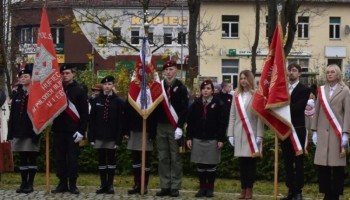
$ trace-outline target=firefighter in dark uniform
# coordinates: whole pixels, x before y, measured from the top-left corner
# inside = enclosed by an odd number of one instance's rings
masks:
[[[79,147],[79,142],[82,140],[87,128],[88,112],[88,97],[86,91],[83,86],[79,84],[74,80],[75,72],[74,66],[69,65],[65,65],[60,68],[62,82],[67,98],[67,109],[64,111],[54,120],[52,128],[53,132],[53,140],[56,169],[56,175],[59,179],[59,184],[51,193],[58,193],[69,192],[73,194],[79,194],[80,192],[77,187],[76,183],[78,176],[78,162],[80,150]],[[69,188],[68,185],[68,179],[69,181]]]
[[[98,167],[100,175],[101,185],[99,189],[95,192],[98,194],[106,193],[107,194],[114,194],[113,182],[116,168],[116,149],[121,144],[122,138],[122,128],[123,112],[124,102],[113,92],[114,80],[115,80],[113,76],[108,76],[102,79],[101,84],[103,84],[103,92],[91,102],[91,110],[89,120],[89,128],[88,135],[90,143],[98,152]]]
[[[128,194],[136,194],[141,192],[141,182],[142,146],[143,119],[139,113],[131,106],[129,102],[127,102],[125,108],[125,118],[126,122],[125,126],[126,130],[125,130],[127,135],[125,136],[128,140],[127,149],[131,150],[132,162],[133,171],[134,175],[134,185],[132,189],[128,190]],[[146,151],[145,174],[145,189],[144,194],[147,194],[147,189],[151,167],[151,160],[153,148],[153,142],[155,138],[156,132],[156,116],[154,111],[147,117],[146,130],[147,137],[146,144]]]
[[[27,113],[28,93],[29,88],[31,81],[31,77],[32,71],[27,67],[18,73],[19,81],[21,85],[20,89],[15,93],[13,95],[11,106],[9,122],[9,127],[7,140],[12,140],[12,152],[18,152],[20,161],[19,162],[19,169],[21,176],[21,183],[20,187],[15,191],[18,193],[29,193],[33,192],[33,183],[37,170],[37,159],[39,152],[39,135],[36,135],[33,129],[32,123]]]
[[[214,181],[215,183],[217,165],[220,163],[221,157],[221,150],[226,139],[225,133],[226,129],[226,123],[224,120],[223,103],[217,96],[213,96],[214,90],[214,86],[211,80],[204,80],[200,87],[201,91],[201,98],[198,98],[191,106],[189,110],[187,121],[186,143],[189,148],[192,149],[191,154],[191,161],[197,164],[197,168],[200,184],[200,190],[196,193],[195,197],[214,197]]]

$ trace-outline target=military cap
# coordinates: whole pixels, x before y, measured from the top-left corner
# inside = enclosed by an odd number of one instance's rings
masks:
[[[214,85],[212,81],[213,80],[208,79],[206,80],[204,80],[201,84],[200,88],[201,90],[207,85],[211,85],[212,90],[214,90]]]
[[[29,65],[27,65],[29,64],[25,65],[25,67],[18,72],[17,77],[19,77],[24,74],[28,74],[32,75],[32,70],[31,70]]]
[[[101,82],[102,84],[108,82],[113,82],[114,84],[115,78],[113,76],[109,75],[105,77],[101,80]]]
[[[64,71],[65,70],[72,69],[75,67],[72,65],[62,65],[60,68],[60,72]]]
[[[163,70],[164,70],[169,67],[173,67],[173,66],[177,68],[177,64],[176,61],[170,60],[166,62],[165,62],[163,66]]]

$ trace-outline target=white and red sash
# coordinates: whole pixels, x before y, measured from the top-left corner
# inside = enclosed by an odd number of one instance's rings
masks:
[[[164,85],[164,81],[163,79],[161,83],[162,89],[162,90],[164,98],[162,102],[165,112],[172,126],[175,128],[177,127],[178,117],[178,116],[175,110],[171,104],[170,105],[169,101]]]
[[[256,143],[255,138],[254,132],[252,128],[252,126],[250,122],[244,107],[244,104],[241,93],[237,95],[235,95],[235,101],[236,107],[238,112],[244,129],[246,133],[249,146],[251,150],[252,156],[253,157],[261,156],[259,149]]]
[[[66,112],[72,119],[75,123],[80,123],[80,116],[74,104],[69,100],[68,101],[68,105],[65,111],[66,111]]]
[[[318,89],[319,96],[320,100],[321,106],[322,107],[324,112],[334,131],[339,140],[341,157],[345,151],[342,147],[341,149],[342,128],[336,117],[331,108],[327,100],[325,92],[325,86],[320,86]]]
[[[294,126],[291,123],[292,133],[290,137],[291,142],[293,146],[294,152],[295,150],[296,155],[299,155],[303,154],[303,149],[301,145],[300,141],[295,130]]]

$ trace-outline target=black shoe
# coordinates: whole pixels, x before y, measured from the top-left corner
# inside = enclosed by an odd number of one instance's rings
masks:
[[[212,189],[208,189],[206,192],[206,197],[210,198],[213,197],[214,197],[214,190]]]
[[[80,194],[80,192],[78,188],[76,187],[71,187],[70,189],[70,193],[73,194]]]
[[[100,188],[96,190],[96,194],[102,194],[107,192],[107,187],[105,186],[100,186]]]
[[[112,185],[111,187],[110,185],[107,189],[106,194],[114,194],[115,193],[114,190],[114,186]]]
[[[128,194],[131,194],[129,195],[140,193],[141,189],[140,186],[136,185],[132,188],[133,189],[128,190]]]
[[[177,189],[171,189],[170,194],[171,197],[178,197],[179,195],[179,190]]]
[[[200,189],[195,195],[195,197],[205,197],[206,195],[206,190],[204,189]]]
[[[288,195],[281,198],[279,199],[282,200],[292,200],[293,198],[293,193],[289,192]]]
[[[34,191],[33,186],[34,185],[28,185],[23,189],[23,193],[27,193],[26,194],[30,193]]]
[[[16,193],[23,193],[23,191],[26,186],[26,184],[22,183],[18,189],[17,188]]]
[[[56,188],[50,191],[53,193],[61,193],[68,192],[68,188],[67,184],[64,184],[60,182]]]
[[[297,193],[296,195],[295,193],[292,200],[302,200],[302,194],[301,193]]]
[[[162,188],[159,192],[156,193],[156,196],[161,196],[159,197],[166,196],[170,195],[170,189],[166,189]]]

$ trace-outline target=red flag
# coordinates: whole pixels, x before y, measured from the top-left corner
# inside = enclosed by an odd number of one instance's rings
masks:
[[[284,140],[290,135],[291,131],[291,120],[289,102],[289,96],[286,78],[286,71],[282,35],[282,29],[280,23],[278,23],[275,30],[272,41],[269,48],[269,53],[265,62],[262,70],[260,82],[257,90],[254,96],[252,104],[252,108],[267,125],[277,133],[280,139]]]
[[[135,69],[129,88],[128,101],[132,106],[142,117],[145,113],[147,117],[156,107],[163,99],[162,90],[161,86],[160,79],[156,70],[156,66],[151,54],[149,44],[147,39],[146,39],[139,57],[138,56],[137,61]],[[145,65],[145,70],[143,70],[143,61]],[[143,84],[142,80],[145,80],[145,83]]]
[[[37,49],[33,68],[32,81],[29,92],[28,103],[28,114],[32,122],[34,131],[38,134],[50,124],[54,118],[58,116],[61,112],[65,110],[67,106],[67,99],[63,88],[55,50],[50,29],[46,8],[44,6],[42,13],[41,21],[38,36]]]

